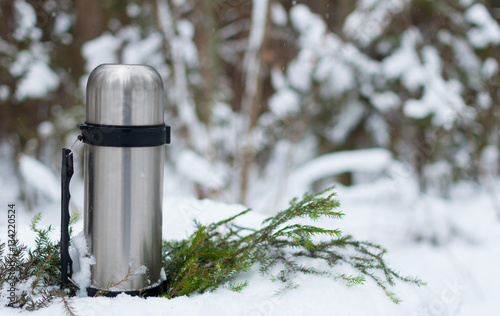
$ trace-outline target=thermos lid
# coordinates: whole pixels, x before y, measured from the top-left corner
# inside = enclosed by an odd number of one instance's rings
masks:
[[[102,64],[93,70],[89,77],[87,85],[86,104],[86,123],[93,124],[111,125],[120,126],[136,126],[157,125],[164,124],[164,98],[163,85],[161,77],[155,69],[149,66],[143,65],[109,64]]]

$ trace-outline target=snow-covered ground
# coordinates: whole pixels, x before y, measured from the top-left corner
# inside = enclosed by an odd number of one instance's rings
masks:
[[[250,285],[239,294],[222,287],[214,292],[170,299],[158,298],[144,299],[122,295],[115,298],[100,298],[79,297],[69,300],[76,315],[337,315],[498,315],[500,288],[500,274],[496,272],[500,262],[500,221],[497,216],[493,194],[500,191],[500,181],[493,181],[488,190],[471,183],[462,183],[454,186],[448,199],[418,194],[414,179],[408,176],[393,174],[390,178],[386,177],[361,185],[337,188],[342,210],[346,215],[344,220],[325,220],[315,223],[327,227],[339,228],[346,234],[381,244],[389,250],[387,262],[405,275],[416,275],[429,284],[422,287],[399,283],[392,290],[404,301],[399,305],[394,305],[374,283],[368,281],[365,285],[349,287],[331,278],[299,275],[295,281],[300,286],[281,295],[275,295],[275,291],[281,289],[281,285],[270,281],[268,276],[262,276],[256,269],[238,277],[235,281],[248,280]],[[241,205],[230,205],[209,200],[197,200],[187,196],[173,195],[169,189],[175,184],[175,178],[166,176],[163,224],[163,238],[168,239],[184,238],[193,231],[193,218],[207,224],[232,215],[246,208]],[[34,234],[29,231],[28,224],[35,212],[26,210],[26,206],[16,198],[15,179],[7,163],[1,163],[0,198],[6,211],[8,203],[16,203],[18,231],[23,242],[33,244]],[[60,216],[58,200],[53,197],[53,181],[47,179],[45,189],[37,180],[32,181],[33,190],[39,191],[41,204],[35,209],[44,213],[41,226],[52,224],[56,228],[53,238],[58,238]],[[249,213],[240,219],[240,224],[257,227],[262,220],[277,210],[263,210]],[[53,316],[66,314],[62,302],[56,300],[51,306],[28,314]],[[82,209],[83,201],[82,184],[77,177],[72,184],[72,200],[75,209]],[[29,312],[4,307],[6,299],[1,297],[0,316],[25,314]],[[28,167],[27,172],[43,174],[42,168],[28,158],[23,158]],[[6,240],[6,222],[3,218],[0,222],[0,240]],[[81,221],[77,224],[76,231],[83,229]]]
[[[273,67],[270,77],[275,93],[269,97],[269,113],[258,118],[267,123],[253,131],[244,129],[243,116],[253,101],[262,62],[258,56],[266,37],[267,0],[254,0],[244,57],[240,61],[233,50],[232,37],[241,38],[238,22],[217,30],[221,58],[229,64],[243,64],[245,91],[231,91],[227,94],[242,92],[242,113],[234,113],[224,97],[214,96],[213,113],[223,124],[205,127],[197,118],[194,96],[200,87],[196,82],[203,60],[195,40],[196,23],[174,16],[172,9],[180,7],[187,1],[157,1],[159,26],[125,25],[85,43],[82,52],[87,73],[102,63],[146,63],[156,68],[165,80],[166,94],[177,107],[178,116],[169,118],[190,129],[186,141],[193,147],[190,151],[180,143],[170,145],[174,166],[166,166],[164,193],[163,239],[186,238],[193,230],[193,220],[210,223],[233,215],[247,207],[191,198],[194,183],[208,190],[221,191],[220,197],[234,196],[233,191],[224,189],[232,166],[215,157],[216,164],[206,158],[207,148],[220,143],[225,155],[237,157],[238,151],[273,146],[270,162],[262,175],[249,174],[248,202],[256,209],[239,220],[241,225],[257,227],[262,220],[280,210],[289,199],[311,189],[312,185],[346,172],[356,172],[357,186],[336,188],[346,218],[340,221],[324,220],[314,224],[330,228],[340,228],[345,234],[384,245],[389,251],[386,261],[405,275],[417,276],[429,284],[420,288],[400,283],[393,290],[404,302],[394,305],[374,283],[350,287],[330,278],[301,275],[295,281],[300,287],[278,296],[274,292],[282,287],[254,269],[233,281],[248,280],[250,285],[238,294],[222,287],[214,292],[170,299],[152,298],[144,299],[122,295],[116,298],[73,297],[69,302],[77,315],[408,315],[499,315],[500,275],[496,270],[500,263],[500,179],[481,179],[481,185],[468,182],[455,184],[444,198],[432,193],[420,194],[414,176],[386,150],[377,148],[315,156],[317,139],[304,138],[300,143],[256,137],[267,131],[265,125],[279,125],[304,112],[304,100],[319,92],[327,107],[339,106],[338,115],[321,137],[341,149],[355,128],[368,115],[372,116],[363,127],[374,137],[373,146],[388,147],[390,123],[393,113],[413,121],[432,116],[429,136],[436,127],[453,132],[451,126],[460,122],[459,130],[480,130],[473,119],[487,114],[494,103],[495,81],[500,68],[495,56],[485,56],[483,52],[496,50],[500,41],[500,27],[484,4],[469,0],[459,0],[460,9],[436,11],[450,25],[431,24],[432,34],[413,23],[403,29],[393,18],[410,8],[407,0],[378,1],[370,0],[356,1],[356,9],[346,17],[341,34],[331,32],[323,16],[312,12],[306,4],[294,4],[288,12],[276,1],[270,7],[271,23],[297,33],[297,55],[283,67]],[[53,239],[59,238],[59,176],[30,156],[18,156],[19,170],[26,182],[28,201],[20,201],[17,180],[0,144],[0,224],[0,241],[7,240],[7,212],[9,204],[16,204],[17,228],[22,243],[33,245],[35,236],[27,227],[36,212],[44,212],[40,226],[54,225]],[[20,78],[15,92],[0,84],[0,99],[7,102],[11,92],[18,99],[41,98],[64,84],[52,67],[50,45],[45,45],[37,20],[40,11],[26,1],[14,1],[17,23],[12,39],[24,43],[9,56],[11,63],[5,66],[13,77]],[[489,172],[498,174],[498,137],[485,133],[478,135],[493,142],[481,153],[481,164],[492,167]],[[55,30],[57,36],[72,39],[73,16],[62,11],[57,14]],[[434,176],[437,186],[452,174],[442,158],[436,157],[438,162],[423,171]],[[77,170],[72,183],[72,209],[83,211],[83,186]],[[468,159],[470,142],[454,148],[456,165],[465,170],[474,162]],[[56,300],[53,304],[29,315],[65,315],[62,302]],[[29,313],[6,307],[5,289],[0,289],[0,316]],[[46,121],[37,128],[41,137],[48,137],[57,130],[54,123]],[[401,35],[373,44],[380,37],[393,25]],[[139,16],[142,6],[131,4],[126,9],[131,19]],[[377,109],[375,116],[360,101],[361,96]],[[432,136],[430,147],[437,148],[439,136]],[[83,92],[88,75],[82,75],[80,85]],[[403,131],[404,137],[414,137],[411,128]],[[74,121],[68,120],[62,127],[74,127]],[[76,224],[75,234],[82,230],[82,221]],[[214,92],[227,93],[216,83]],[[468,138],[457,132],[457,142]],[[477,102],[465,96],[478,94]],[[498,127],[485,129],[497,134]],[[376,51],[376,59],[365,51]],[[171,49],[166,55],[163,46]]]

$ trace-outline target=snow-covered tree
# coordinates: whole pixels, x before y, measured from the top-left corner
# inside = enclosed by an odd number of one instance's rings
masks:
[[[418,177],[421,190],[438,187],[443,193],[451,181],[471,177],[478,180],[499,171],[498,72],[500,29],[489,2],[466,0],[430,1],[426,0],[292,1],[262,0],[247,1],[235,0],[227,1],[161,0],[120,2],[116,1],[17,1],[1,3],[0,35],[1,81],[1,140],[15,145],[17,152],[33,153],[46,162],[51,161],[58,148],[75,136],[74,123],[83,121],[83,91],[88,74],[100,63],[110,62],[150,64],[164,77],[167,98],[166,121],[173,126],[175,150],[167,151],[172,173],[179,177],[179,186],[199,196],[251,203],[255,197],[264,197],[267,202],[276,202],[291,181],[304,182],[309,186],[319,181],[350,183],[361,181],[352,168],[330,168],[304,180],[294,171],[319,156],[325,159],[333,152],[382,147],[395,159],[406,164]]]

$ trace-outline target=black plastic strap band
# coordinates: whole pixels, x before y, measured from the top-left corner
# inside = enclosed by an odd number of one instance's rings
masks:
[[[121,126],[103,125],[83,123],[84,124],[77,124],[77,127],[82,130],[82,135],[78,138],[84,142],[84,143],[97,146],[118,147],[148,147],[159,146],[170,143],[170,126],[163,125],[145,126]]]

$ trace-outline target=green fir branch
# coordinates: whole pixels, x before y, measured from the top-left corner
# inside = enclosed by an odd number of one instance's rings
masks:
[[[386,265],[383,257],[387,251],[379,245],[364,241],[358,241],[349,236],[343,236],[339,229],[332,230],[314,226],[290,223],[300,218],[306,218],[316,221],[322,218],[341,219],[345,215],[337,210],[340,205],[336,198],[332,187],[315,194],[306,193],[301,200],[294,198],[290,203],[289,208],[263,221],[263,227],[258,230],[242,227],[232,222],[250,211],[246,210],[227,219],[205,226],[195,222],[196,230],[187,240],[164,242],[164,264],[168,282],[166,297],[173,297],[215,289],[235,275],[248,270],[253,264],[259,264],[261,273],[270,274],[273,268],[281,265],[285,268],[272,280],[279,280],[285,283],[287,288],[291,287],[290,283],[296,273],[319,275],[332,275],[337,265],[346,264],[358,271],[359,275],[349,276],[341,273],[340,277],[350,285],[363,284],[368,278],[374,281],[394,303],[399,303],[400,299],[388,289],[395,285],[395,279],[417,285],[424,284],[420,279],[403,276]],[[333,271],[319,271],[312,267],[301,265],[295,261],[298,257],[325,261]],[[319,235],[326,236],[330,240],[316,241],[312,238]]]
[[[68,296],[74,295],[74,290],[62,284],[60,269],[61,264],[60,259],[60,243],[50,240],[49,235],[53,229],[51,225],[46,228],[40,228],[39,224],[42,218],[42,213],[37,213],[33,218],[29,226],[32,231],[36,233],[35,242],[35,246],[32,250],[20,243],[17,235],[9,240],[9,252],[7,255],[4,248],[0,253],[0,288],[8,278],[16,287],[25,289],[16,295],[14,303],[8,305],[11,307],[22,308],[28,310],[35,310],[48,306],[56,296],[56,292],[63,293]]]
[[[169,298],[214,290],[221,286],[225,286],[233,291],[240,292],[249,285],[248,280],[233,282],[235,277],[257,265],[261,274],[270,275],[271,281],[283,282],[283,289],[276,294],[282,294],[299,286],[293,282],[298,273],[320,276],[331,277],[335,280],[342,280],[349,286],[364,284],[368,279],[378,285],[391,301],[398,304],[400,300],[391,290],[397,280],[417,285],[425,284],[418,278],[404,276],[387,265],[383,257],[387,252],[385,248],[367,241],[359,241],[348,235],[343,235],[339,229],[330,229],[297,223],[297,219],[309,219],[315,221],[325,218],[340,220],[345,215],[338,210],[340,203],[336,200],[332,187],[315,194],[305,193],[302,199],[293,198],[288,208],[264,220],[260,229],[249,228],[234,224],[235,220],[248,213],[248,209],[221,221],[207,225],[195,222],[195,231],[188,239],[164,241],[162,248],[162,262],[166,276],[166,293],[160,296]],[[35,246],[32,250],[21,244],[16,235],[13,241],[9,241],[9,254],[6,253],[7,245],[0,243],[0,287],[3,286],[8,274],[14,276],[14,282],[26,289],[17,295],[13,307],[34,310],[48,306],[56,298],[61,298],[66,312],[72,316],[74,313],[67,299],[75,295],[75,287],[61,284],[60,259],[60,242],[51,241],[49,237],[52,227],[42,228],[38,227],[42,217],[39,212],[33,218],[30,225],[31,230],[36,233]],[[303,263],[319,259],[327,264],[328,269],[321,270]],[[347,275],[338,271],[340,265],[346,265],[357,271],[357,274]],[[79,217],[74,212],[71,217],[70,224],[74,223]],[[273,274],[276,268],[280,269],[278,274]],[[107,289],[103,289],[98,295],[104,294]]]

